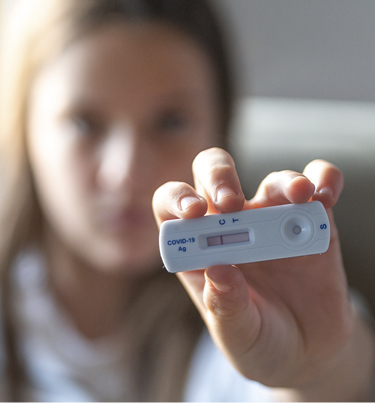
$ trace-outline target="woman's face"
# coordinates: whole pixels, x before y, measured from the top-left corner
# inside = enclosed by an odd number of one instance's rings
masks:
[[[62,247],[85,263],[101,270],[133,272],[154,268],[158,261],[158,231],[152,214],[151,199],[156,188],[166,181],[175,180],[191,182],[191,163],[198,152],[217,143],[218,129],[217,84],[209,61],[203,51],[190,38],[168,26],[156,23],[129,23],[125,25],[108,26],[88,35],[69,46],[57,59],[45,66],[35,79],[30,96],[28,123],[28,148],[38,196],[51,231]]]

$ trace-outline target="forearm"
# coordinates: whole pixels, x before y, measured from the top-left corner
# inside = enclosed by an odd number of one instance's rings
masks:
[[[336,356],[332,365],[328,371],[323,371],[316,380],[302,387],[294,389],[279,389],[275,390],[275,396],[277,400],[282,401],[369,401],[371,398],[371,390],[375,381],[375,351],[374,334],[370,327],[356,311],[355,314],[353,331],[348,343],[338,356]]]

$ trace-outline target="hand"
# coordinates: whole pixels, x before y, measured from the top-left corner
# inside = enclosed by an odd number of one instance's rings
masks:
[[[175,218],[193,218],[220,212],[232,212],[289,203],[302,203],[311,200],[320,200],[327,210],[331,227],[331,238],[329,250],[325,254],[233,266],[217,266],[190,272],[178,273],[179,278],[199,310],[215,342],[231,362],[246,377],[274,387],[307,388],[325,377],[341,362],[343,354],[352,336],[354,319],[348,296],[346,280],[341,255],[338,234],[331,209],[337,201],[343,188],[343,178],[341,173],[333,164],[320,160],[316,160],[307,165],[302,174],[291,171],[274,172],[264,179],[253,199],[245,201],[233,161],[228,152],[215,148],[204,151],[197,156],[193,164],[195,189],[186,183],[172,182],[165,184],[156,191],[153,202],[154,213],[158,223]]]

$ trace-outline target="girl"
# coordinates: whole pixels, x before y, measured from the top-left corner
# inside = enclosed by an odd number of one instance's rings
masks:
[[[178,281],[162,269],[157,244],[157,230],[150,203],[155,189],[154,210],[158,222],[174,217],[195,217],[208,212],[240,210],[245,205],[232,160],[223,148],[231,112],[232,88],[224,46],[216,18],[204,0],[35,0],[21,3],[17,19],[5,39],[1,87],[1,130],[2,170],[0,262],[4,361],[3,399],[16,400],[169,401],[201,399],[224,400],[274,399],[274,391],[244,378],[231,369],[204,334],[203,322]],[[330,253],[323,257],[254,266],[251,275],[248,267],[207,269],[205,281],[201,272],[180,276],[221,349],[244,376],[274,386],[296,389],[283,391],[328,400],[332,391],[325,384],[337,374],[336,385],[345,385],[336,397],[354,399],[359,391],[366,391],[372,358],[363,359],[362,348],[373,348],[370,337],[361,321],[352,331],[355,318],[346,300],[346,285],[335,231]],[[267,178],[247,208],[313,199],[322,200],[328,209],[336,202],[342,187],[341,173],[327,162],[309,164],[304,176],[289,171]],[[214,362],[212,357],[218,357],[209,382],[197,380],[198,370]],[[221,376],[237,383],[240,395],[222,387]],[[198,193],[192,187],[191,164],[197,154],[194,164],[194,177]],[[361,359],[364,364],[360,372],[356,365]],[[355,378],[347,363],[353,366]],[[351,377],[355,386],[346,382]]]

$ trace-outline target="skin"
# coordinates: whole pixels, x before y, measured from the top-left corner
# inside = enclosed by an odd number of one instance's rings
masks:
[[[337,230],[333,219],[332,208],[338,200],[343,187],[343,176],[336,166],[319,159],[308,164],[302,174],[290,171],[274,172],[264,179],[253,199],[245,201],[232,157],[223,150],[213,148],[199,154],[193,164],[195,188],[185,183],[167,183],[158,189],[153,198],[154,213],[159,224],[165,220],[176,218],[193,218],[220,212],[231,212],[288,203],[300,203],[319,199],[324,205],[330,218],[331,238],[329,250],[325,254],[233,266],[218,266],[190,272],[179,273],[178,276],[198,308],[215,342],[236,368],[247,378],[256,380],[275,388],[275,398],[300,401],[363,400],[367,398],[373,373],[373,336],[352,308],[349,301]],[[187,198],[190,203],[185,209],[181,209],[182,197]]]
[[[68,46],[62,54],[44,66],[33,83],[30,98],[28,124],[28,151],[39,199],[46,218],[44,246],[52,288],[73,319],[78,329],[88,337],[97,337],[115,330],[123,322],[124,311],[137,278],[162,269],[158,247],[158,232],[152,212],[151,202],[153,193],[162,183],[179,178],[192,184],[191,162],[200,151],[215,144],[218,138],[216,95],[217,87],[211,65],[204,52],[188,37],[171,27],[155,23],[128,23],[108,26],[87,35]]]

